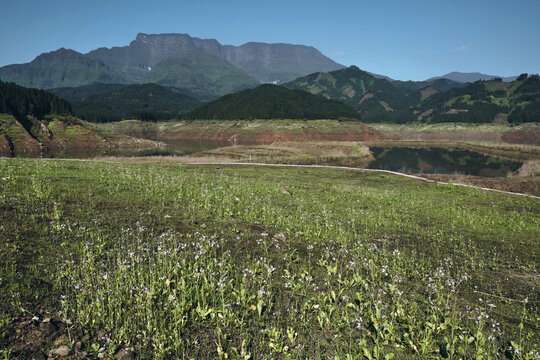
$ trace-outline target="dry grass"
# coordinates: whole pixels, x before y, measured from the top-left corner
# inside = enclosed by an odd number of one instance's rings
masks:
[[[294,164],[328,164],[361,167],[367,165],[373,158],[369,150],[369,148],[356,142],[279,142],[268,145],[243,145],[219,148],[214,150],[190,155],[182,158],[183,162],[189,163],[212,162],[252,162]]]

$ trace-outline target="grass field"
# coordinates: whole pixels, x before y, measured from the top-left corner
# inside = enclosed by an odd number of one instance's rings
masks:
[[[128,356],[146,358],[319,359],[538,359],[540,324],[539,268],[540,202],[534,199],[415,180],[391,175],[349,170],[270,167],[119,163],[83,161],[0,159],[0,358],[26,358],[59,350],[61,344],[73,357]]]

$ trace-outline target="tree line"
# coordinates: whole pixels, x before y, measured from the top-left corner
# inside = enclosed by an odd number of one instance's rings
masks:
[[[9,113],[15,116],[33,116],[39,118],[49,114],[64,115],[72,115],[72,111],[70,103],[63,99],[47,91],[37,89],[27,88],[8,82],[4,82],[0,80],[0,113]]]

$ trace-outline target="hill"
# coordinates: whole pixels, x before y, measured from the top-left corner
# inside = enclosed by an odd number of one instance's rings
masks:
[[[90,153],[117,146],[121,143],[126,147],[155,146],[151,141],[134,139],[124,136],[115,136],[94,130],[90,125],[71,115],[72,111],[69,103],[55,95],[43,90],[25,88],[12,83],[5,83],[0,80],[0,156],[25,156],[36,157],[47,155],[78,153]]]
[[[183,115],[183,119],[221,119],[226,120],[257,119],[337,119],[341,118],[360,119],[360,115],[350,107],[338,101],[331,100],[302,91],[289,89],[275,85],[266,84],[253,89],[248,89],[232,94],[226,95],[218,99],[203,105]]]
[[[5,66],[0,68],[0,79],[9,82],[14,82],[21,86],[45,89],[64,87],[71,87],[98,82],[105,83],[123,83],[130,82],[124,76],[105,64],[97,60],[89,58],[86,56],[73,50],[61,48],[61,49],[40,55],[31,62],[26,64],[18,64]]]
[[[503,122],[516,123],[531,122],[540,122],[540,76],[536,75],[528,76],[524,73],[516,81],[504,82],[499,79],[487,81],[478,81],[461,88],[455,88],[448,91],[435,94],[425,99],[412,109],[417,116],[418,120],[435,123],[444,122],[472,122],[476,123]]]
[[[190,110],[201,104],[199,101],[177,89],[149,83],[138,85],[104,84],[87,85],[75,88],[63,88],[51,90],[56,94],[64,96],[71,101],[75,115],[85,120],[93,122],[104,122],[117,121],[127,118],[144,120],[148,121],[165,120],[172,118],[180,111]]]
[[[360,112],[364,123],[384,122],[393,123],[428,122],[467,122],[482,123],[491,122],[516,123],[540,121],[540,88],[537,75],[529,76],[523,74],[514,81],[506,82],[499,78],[487,81],[479,81],[472,84],[464,84],[444,78],[439,78],[421,82],[407,81],[392,81],[376,77],[354,66],[348,68],[327,73],[316,73],[296,79],[284,85],[289,88],[304,90],[324,97],[342,101]]]
[[[352,65],[351,67],[326,73],[320,72],[296,79],[283,85],[289,88],[307,91],[313,94],[320,95],[326,98],[339,100],[355,109],[361,113],[363,122],[405,122],[412,121],[414,117],[409,107],[418,103],[424,94],[430,94],[449,89],[461,85],[452,81],[444,79],[427,82],[410,82],[395,81],[375,76]]]
[[[0,80],[0,113],[7,113],[16,116],[24,116],[28,115],[41,118],[45,115],[51,114],[64,115],[72,115],[71,105],[66,101],[53,94],[43,90],[22,87],[12,83],[5,83]]]

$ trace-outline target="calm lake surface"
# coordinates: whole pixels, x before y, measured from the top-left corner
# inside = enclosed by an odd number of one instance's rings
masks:
[[[518,170],[522,163],[518,161],[507,160],[467,150],[458,149],[434,148],[393,147],[369,147],[375,159],[366,167],[370,169],[380,169],[407,173],[448,174],[471,175],[489,177],[504,177],[509,173]],[[166,146],[156,149],[140,151],[129,151],[115,150],[99,154],[93,153],[59,154],[47,156],[49,157],[91,158],[100,155],[125,156],[181,156],[210,150],[225,146],[220,141],[169,140],[158,139],[167,144]]]
[[[413,173],[440,174],[448,174],[471,175],[489,177],[503,177],[510,172],[518,170],[522,163],[517,161],[507,160],[467,150],[456,149],[454,150],[443,148],[419,148],[397,147],[369,147],[375,159],[367,168],[374,169],[381,169],[393,171]]]

